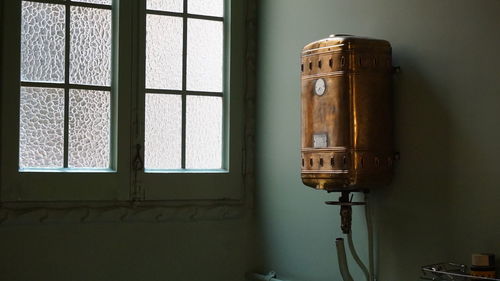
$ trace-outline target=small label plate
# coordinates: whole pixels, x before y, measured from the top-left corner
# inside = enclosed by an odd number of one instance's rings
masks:
[[[313,147],[316,148],[326,148],[328,145],[327,133],[321,133],[319,134],[314,134],[313,137]]]

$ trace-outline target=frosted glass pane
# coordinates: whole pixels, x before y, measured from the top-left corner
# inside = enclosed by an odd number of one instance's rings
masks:
[[[112,0],[73,0],[73,2],[79,2],[90,3],[99,4],[110,5],[112,4]]]
[[[64,90],[60,89],[46,88],[21,87],[20,102],[20,115],[19,168],[63,168],[64,155],[63,153],[64,147]]]
[[[186,113],[186,169],[216,169],[222,167],[222,97],[193,96],[187,96]]]
[[[110,86],[111,76],[111,10],[99,9],[73,6],[71,9],[71,26],[70,31],[71,35],[70,50],[70,82],[76,84]]]
[[[222,92],[223,63],[223,26],[222,22],[194,19],[188,19],[187,60],[187,90],[201,91]]]
[[[183,12],[183,1],[181,0],[147,0],[147,9],[152,10],[157,10],[175,12]]]
[[[146,88],[153,89],[171,89],[180,90],[182,87],[182,61],[183,47],[182,43],[183,37],[182,18],[156,15],[147,15],[146,42]]]
[[[145,169],[177,169],[181,168],[181,140],[182,118],[182,101],[181,96],[176,95],[156,94],[146,94],[145,129]]]
[[[223,15],[223,0],[189,0],[188,3],[188,13],[192,14],[196,14],[213,16],[222,17]]]
[[[69,97],[69,124],[68,147],[68,167],[73,168],[109,168],[110,150],[110,92],[106,91],[82,90],[71,89]]]
[[[21,47],[21,81],[48,82],[64,82],[65,40],[65,6],[59,5],[22,1]]]

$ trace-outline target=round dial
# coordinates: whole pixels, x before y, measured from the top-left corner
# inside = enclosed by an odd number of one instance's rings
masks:
[[[324,79],[321,78],[316,80],[314,89],[316,94],[320,96],[322,96],[325,92],[326,88],[326,84]]]

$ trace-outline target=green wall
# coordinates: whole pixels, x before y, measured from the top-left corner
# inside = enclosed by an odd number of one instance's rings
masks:
[[[372,192],[371,199],[375,218],[379,281],[418,280],[420,265],[444,261],[470,262],[470,253],[492,252],[500,256],[500,225],[498,221],[500,210],[500,165],[498,161],[500,154],[500,37],[500,0],[439,0],[381,0],[377,1],[359,0],[261,0],[259,10],[258,100],[257,105],[257,224],[256,269],[261,271],[274,270],[284,279],[296,281],[341,280],[338,270],[334,239],[340,236],[338,208],[324,205],[323,201],[338,199],[338,194],[328,194],[305,187],[300,180],[299,136],[300,52],[304,45],[334,33],[345,33],[385,39],[392,43],[395,65],[401,65],[402,73],[395,77],[395,123],[397,147],[401,153],[401,160],[397,165],[393,185]],[[362,209],[355,208],[353,229],[359,250],[366,260],[366,240]],[[362,280],[359,270],[354,270],[355,280]]]
[[[243,273],[247,269],[245,219],[220,221],[200,221],[196,222],[176,221],[157,223],[85,223],[5,225],[0,228],[0,280],[13,280],[32,281],[36,280],[87,281],[143,280],[202,281],[243,280]]]

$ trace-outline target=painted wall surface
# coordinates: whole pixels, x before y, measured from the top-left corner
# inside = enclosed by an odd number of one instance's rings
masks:
[[[296,281],[314,281],[341,280],[338,270],[334,239],[340,236],[338,208],[324,205],[323,201],[338,199],[338,194],[328,194],[305,187],[300,180],[299,136],[300,52],[304,45],[334,33],[345,33],[385,39],[392,43],[395,65],[401,66],[403,72],[395,77],[395,114],[396,142],[401,155],[392,185],[375,191],[370,196],[376,224],[379,281],[418,280],[420,266],[443,261],[470,262],[470,253],[492,252],[500,256],[500,181],[499,175],[500,135],[500,0],[441,0],[382,0],[378,1],[358,0],[274,0],[259,2],[259,34],[257,128],[257,225],[256,269],[261,271],[274,270],[284,279]],[[356,208],[354,216],[354,232],[357,245],[365,261],[367,248],[362,209]],[[357,269],[354,273],[356,280],[363,280]]]
[[[0,228],[0,280],[20,280],[24,281],[37,280],[66,280],[79,281],[100,280],[104,281],[123,280],[158,280],[199,281],[243,280],[243,274],[247,267],[246,256],[246,242],[245,219],[223,221],[144,223],[90,223],[27,225],[5,225]]]

